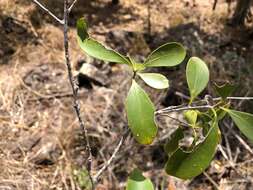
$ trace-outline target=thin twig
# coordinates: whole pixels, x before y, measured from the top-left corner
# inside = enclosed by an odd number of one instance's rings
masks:
[[[229,160],[229,159],[226,153],[220,144],[218,146],[219,151],[222,153],[223,157],[227,160]]]
[[[159,114],[164,113],[175,112],[187,110],[194,109],[208,109],[213,107],[209,105],[190,106],[188,106],[185,104],[177,106],[170,106],[166,108],[160,109],[162,110],[158,110],[154,113]],[[227,97],[227,100],[253,100],[253,97]],[[207,101],[205,100],[199,100],[201,101],[197,101],[192,103],[193,105],[197,103],[202,103]],[[219,97],[220,98],[212,98],[213,101],[219,101],[223,99]]]
[[[74,0],[71,5],[70,5],[68,9],[68,13],[70,13],[75,4],[78,0]]]
[[[59,18],[48,9],[44,6],[38,1],[36,0],[31,0],[36,4],[42,9],[46,12],[51,16],[58,22],[62,25],[64,24],[64,20],[59,19]]]
[[[68,73],[68,77],[70,82],[73,94],[73,106],[75,110],[79,123],[81,130],[85,138],[86,142],[86,146],[89,156],[87,160],[87,166],[88,174],[92,184],[92,189],[94,189],[94,186],[93,179],[90,173],[91,172],[92,162],[92,158],[91,149],[88,136],[88,132],[86,128],[85,127],[84,122],[81,117],[80,110],[80,106],[77,95],[78,93],[78,85],[77,85],[75,80],[74,79],[70,62],[69,52],[68,35],[68,20],[69,16],[68,7],[68,0],[64,0],[64,43],[65,59]]]
[[[232,132],[232,133],[237,139],[244,147],[247,151],[248,149],[248,151],[252,156],[253,154],[253,152],[250,146],[237,134],[233,131]]]
[[[192,99],[190,97],[180,92],[176,91],[175,94],[176,95],[184,99],[188,100]]]
[[[249,145],[237,134],[236,133],[236,132],[232,130],[228,131],[231,132],[237,139],[244,147],[252,156],[253,154],[253,152]],[[231,129],[230,125],[226,122],[224,120],[223,124],[229,129]]]
[[[205,172],[203,172],[203,173],[210,182],[212,183],[215,188],[215,189],[220,190],[219,186],[209,175]]]
[[[214,0],[213,8],[211,9],[215,10],[218,0]]]
[[[161,116],[165,116],[170,118],[171,119],[176,121],[184,126],[188,127],[191,126],[187,123],[181,120],[171,116],[169,114],[163,113],[158,115]]]
[[[177,108],[173,107],[172,108],[170,107],[160,110],[156,111],[155,114],[159,114],[166,113],[175,112],[187,110],[202,109],[208,109],[213,108],[213,106],[207,105],[202,105],[200,106],[189,106],[181,107]]]
[[[253,97],[227,97],[228,100],[253,100]]]
[[[109,159],[103,166],[96,174],[93,178],[94,179],[94,183],[96,183],[98,180],[100,176],[109,166],[115,158],[120,149],[123,144],[125,140],[128,136],[129,134],[129,130],[127,129],[122,136],[120,140],[113,153]]]

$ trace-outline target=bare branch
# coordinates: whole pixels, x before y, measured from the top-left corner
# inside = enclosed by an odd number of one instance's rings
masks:
[[[159,114],[166,113],[175,112],[187,110],[202,109],[208,109],[213,108],[213,106],[207,105],[202,105],[200,106],[193,106],[177,107],[170,107],[156,111],[155,114]]]
[[[94,182],[95,184],[98,180],[101,174],[105,171],[115,158],[120,149],[124,142],[127,137],[128,137],[129,133],[129,129],[127,129],[122,136],[120,140],[113,153],[109,159],[97,173],[94,177],[93,180],[94,178]]]
[[[232,130],[228,131],[231,132],[237,139],[244,147],[252,156],[253,154],[253,152],[249,145],[234,131]],[[224,121],[223,124],[229,129],[231,129],[230,125],[228,125],[230,124]]]
[[[237,139],[244,147],[252,156],[253,154],[253,152],[250,146],[237,134],[233,131],[232,132],[232,133]]]
[[[227,97],[228,100],[253,100],[253,97]]]
[[[170,106],[166,108],[164,108],[155,112],[155,114],[159,114],[166,113],[182,111],[186,110],[197,109],[208,109],[213,107],[214,106],[206,105],[190,106],[189,106],[185,104],[181,104],[183,105],[175,106]],[[253,97],[227,97],[227,100],[253,100]],[[194,104],[206,102],[206,100],[201,100],[199,101],[194,102],[191,104],[195,105]],[[215,101],[219,101],[223,99],[219,97],[218,98],[214,98],[211,100]]]
[[[208,174],[204,171],[203,173],[205,176],[212,184],[215,188],[215,189],[220,190],[219,186]]]
[[[68,23],[69,13],[70,11],[73,7],[77,0],[74,0],[70,7],[69,7],[68,3],[69,4],[68,0],[64,0],[64,19],[62,20],[60,19],[56,16],[39,2],[40,1],[35,0],[31,0],[51,16],[57,21],[61,24],[64,25],[63,34],[64,32],[64,45],[65,61],[68,73],[68,76],[72,90],[73,104],[76,114],[77,117],[79,122],[80,128],[85,138],[86,142],[86,146],[89,156],[87,160],[87,166],[88,174],[92,184],[92,190],[94,189],[94,185],[92,176],[91,175],[92,158],[91,149],[89,141],[87,129],[85,127],[84,122],[81,117],[80,110],[80,105],[78,99],[78,86],[75,81],[73,75],[70,60],[69,52],[68,27]]]
[[[171,118],[171,119],[176,121],[184,126],[188,127],[191,125],[177,118],[173,117],[166,113],[161,113],[163,114],[159,114],[159,116],[165,116]]]
[[[216,8],[216,7],[218,0],[214,0],[213,7],[212,9],[215,10]]]
[[[48,9],[44,6],[38,1],[36,0],[31,0],[36,4],[42,9],[46,12],[51,16],[58,22],[62,25],[64,24],[64,20],[59,19],[56,15],[55,15]]]
[[[68,9],[68,13],[70,13],[72,9],[78,0],[73,0],[72,4],[70,5]]]
[[[176,91],[175,94],[176,95],[184,99],[188,100],[192,99],[190,97],[180,92]]]
[[[73,106],[75,110],[79,123],[81,130],[85,138],[86,142],[86,147],[89,154],[89,156],[87,160],[87,166],[88,174],[92,184],[92,189],[94,189],[94,186],[93,179],[90,173],[92,164],[92,158],[91,149],[89,141],[87,129],[85,127],[84,122],[81,117],[80,110],[80,105],[78,99],[78,85],[77,85],[75,80],[74,79],[70,62],[68,38],[68,20],[69,16],[68,7],[68,0],[64,0],[64,42],[65,62],[67,67],[68,75],[73,94]]]

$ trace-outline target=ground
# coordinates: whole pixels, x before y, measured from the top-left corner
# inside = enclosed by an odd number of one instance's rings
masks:
[[[128,69],[122,65],[104,63],[85,56],[77,44],[76,40],[75,21],[79,18],[84,16],[89,22],[91,35],[111,47],[123,53],[132,55],[141,61],[153,49],[166,42],[175,41],[182,43],[187,49],[187,56],[199,56],[207,63],[211,73],[211,82],[204,94],[210,94],[215,96],[212,86],[213,82],[220,83],[229,81],[239,86],[234,96],[252,96],[253,66],[253,39],[250,22],[246,27],[231,28],[227,23],[232,14],[234,3],[229,6],[225,1],[219,1],[215,10],[212,10],[213,1],[191,0],[164,0],[150,1],[150,6],[146,0],[121,0],[119,5],[112,5],[110,0],[102,0],[90,1],[79,0],[70,16],[70,57],[75,76],[79,79],[80,84],[79,99],[81,103],[81,112],[88,130],[92,148],[93,158],[92,172],[94,175],[110,156],[117,144],[127,124],[124,109],[124,100],[130,85],[131,75]],[[0,5],[0,148],[0,189],[7,190],[81,189],[76,173],[80,172],[87,158],[84,140],[80,132],[78,123],[72,105],[71,93],[64,61],[63,46],[63,36],[61,26],[29,0],[1,0]],[[166,159],[161,146],[176,126],[175,122],[163,117],[159,122],[159,133],[155,142],[150,146],[142,146],[136,143],[131,137],[127,138],[114,162],[102,175],[97,190],[114,189],[123,189],[129,172],[137,166],[143,170],[145,175],[150,177],[158,189],[164,190],[185,189],[205,189],[244,190],[253,188],[252,179],[253,174],[252,145],[238,131],[228,119],[220,126],[224,135],[215,159],[205,173],[192,180],[184,181],[166,175],[163,169]],[[185,62],[177,68],[159,70],[170,79],[170,90],[157,91],[145,87],[158,108],[183,103],[188,94],[185,78]],[[80,77],[79,70],[84,63],[91,64],[96,67],[98,74],[93,81]],[[58,16],[62,17],[63,4],[61,0],[50,1],[42,0],[44,4]],[[238,109],[252,111],[253,107],[252,102],[239,101],[234,104]]]

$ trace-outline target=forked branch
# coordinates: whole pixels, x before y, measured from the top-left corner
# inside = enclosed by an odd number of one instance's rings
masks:
[[[71,86],[73,94],[73,104],[79,123],[81,130],[85,138],[86,142],[86,147],[89,155],[87,161],[87,166],[88,174],[92,184],[92,189],[94,189],[93,180],[92,175],[91,177],[92,161],[92,156],[90,144],[87,130],[84,124],[84,122],[81,116],[80,109],[80,103],[79,103],[77,94],[78,92],[78,85],[77,85],[75,80],[74,79],[70,62],[68,38],[68,27],[69,9],[68,0],[64,0],[64,42],[65,62],[67,67],[68,75],[68,76]]]
[[[56,16],[39,2],[37,0],[33,0],[34,4],[35,3],[42,9],[50,15],[57,21],[61,24],[63,25],[64,43],[65,62],[67,68],[69,81],[72,89],[73,105],[74,108],[79,122],[80,128],[85,138],[86,142],[86,147],[89,155],[87,161],[87,166],[88,174],[92,184],[92,189],[94,189],[93,180],[93,179],[90,173],[91,173],[92,159],[91,149],[89,141],[87,129],[85,127],[84,122],[81,116],[80,109],[80,104],[78,100],[78,86],[73,76],[72,68],[71,67],[69,49],[68,28],[68,23],[69,13],[73,7],[77,0],[74,0],[70,6],[69,8],[69,4],[68,0],[64,0],[64,16],[63,20],[60,19]]]

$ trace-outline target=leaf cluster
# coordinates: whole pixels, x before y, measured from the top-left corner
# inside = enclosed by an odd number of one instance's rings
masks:
[[[195,101],[207,86],[209,82],[209,70],[205,62],[197,57],[192,57],[187,61],[186,72],[187,82],[190,96],[189,105],[189,109],[183,113],[185,121],[193,132],[193,141],[186,151],[179,143],[185,138],[184,131],[184,126],[180,126],[171,135],[164,146],[164,150],[168,156],[168,160],[165,166],[165,171],[170,175],[183,179],[190,179],[202,173],[208,167],[214,156],[218,145],[220,143],[221,137],[219,126],[219,122],[228,114],[232,119],[243,134],[251,140],[253,140],[253,115],[248,113],[237,111],[230,108],[230,103],[227,98],[234,90],[234,86],[227,84],[214,86],[217,95],[221,97],[217,102],[207,98],[204,102],[206,109],[202,110],[190,109],[199,104],[199,102],[203,104],[203,101]],[[185,58],[186,54],[186,50],[181,44],[174,42],[167,43],[159,47],[152,52],[150,54],[142,64],[138,62],[129,56],[125,56],[107,47],[89,36],[87,22],[83,19],[79,19],[77,22],[78,43],[82,50],[88,55],[101,60],[128,65],[132,69],[133,75],[132,83],[125,102],[125,105],[129,127],[134,137],[140,144],[147,145],[152,143],[157,135],[158,127],[155,121],[155,117],[157,113],[154,105],[147,94],[137,82],[137,76],[151,87],[157,89],[165,89],[169,87],[169,81],[165,76],[159,73],[154,73],[146,72],[146,69],[152,67],[171,67],[180,64]],[[127,190],[153,190],[154,188],[150,180],[144,177],[139,170],[135,169],[131,174],[128,180],[127,186]],[[197,136],[196,129],[200,129],[202,136]]]

